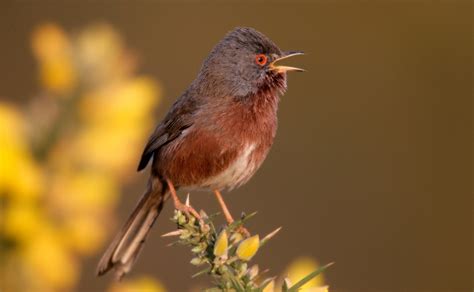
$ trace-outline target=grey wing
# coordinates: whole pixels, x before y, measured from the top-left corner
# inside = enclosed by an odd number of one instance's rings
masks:
[[[182,98],[174,104],[162,123],[159,124],[150,137],[145,147],[138,166],[137,171],[140,171],[145,168],[156,151],[168,143],[180,136],[181,132],[193,125],[192,116],[198,105],[191,99]]]
[[[168,135],[164,130],[162,126],[160,126],[162,125],[158,126],[150,137],[147,143],[143,152],[138,166],[137,171],[140,171],[146,167],[149,161],[152,157],[155,151],[165,144],[168,139]]]

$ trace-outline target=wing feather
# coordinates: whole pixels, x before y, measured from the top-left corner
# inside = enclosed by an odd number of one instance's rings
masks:
[[[197,108],[197,103],[186,95],[183,95],[182,98],[178,99],[172,107],[164,119],[156,128],[150,137],[144,149],[137,170],[140,171],[146,167],[150,160],[159,149],[180,136],[181,132],[193,125],[193,115]]]

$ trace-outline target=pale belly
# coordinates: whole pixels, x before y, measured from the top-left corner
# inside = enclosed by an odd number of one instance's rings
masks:
[[[247,144],[232,163],[225,169],[216,175],[206,179],[198,185],[185,187],[185,189],[208,189],[212,190],[233,189],[247,182],[261,164],[257,161],[256,161],[253,155],[256,148],[256,144]]]

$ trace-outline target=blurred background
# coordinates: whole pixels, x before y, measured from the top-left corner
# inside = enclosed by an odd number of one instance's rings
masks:
[[[134,206],[144,188],[148,174],[134,172],[146,139],[174,100],[194,78],[204,58],[225,33],[237,26],[252,26],[269,36],[284,50],[304,50],[308,55],[293,60],[295,65],[308,69],[307,73],[289,75],[289,90],[280,103],[278,136],[266,162],[249,184],[224,196],[234,213],[259,211],[248,227],[254,233],[266,234],[280,225],[284,230],[252,260],[275,275],[303,275],[322,263],[337,262],[313,285],[329,285],[331,291],[471,291],[473,286],[472,113],[472,8],[472,1],[234,1],[59,1],[7,0],[0,3],[0,65],[3,71],[0,80],[0,291],[192,291],[209,283],[207,278],[190,279],[196,269],[188,263],[192,254],[184,247],[166,247],[169,241],[159,236],[173,229],[171,206],[166,207],[131,275],[121,284],[112,284],[111,277],[95,278],[95,266],[105,247]],[[193,205],[210,213],[219,209],[211,193],[192,193]]]

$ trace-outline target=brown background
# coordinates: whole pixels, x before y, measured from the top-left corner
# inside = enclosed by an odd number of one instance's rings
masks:
[[[0,94],[19,101],[32,95],[37,88],[34,63],[29,49],[28,38],[33,26],[45,21],[55,21],[69,30],[78,29],[92,22],[103,20],[115,26],[141,57],[143,71],[161,80],[165,93],[165,104],[160,107],[156,116],[157,123],[169,105],[193,79],[203,59],[215,43],[229,30],[236,26],[252,26],[268,35],[283,49],[301,49],[308,53],[294,62],[308,70],[306,74],[292,74],[289,79],[289,90],[282,100],[279,115],[280,126],[275,144],[265,164],[249,184],[225,196],[234,212],[259,210],[259,214],[248,227],[263,234],[282,224],[284,230],[255,260],[275,273],[281,272],[292,258],[308,254],[323,263],[337,262],[326,274],[329,285],[337,291],[471,291],[473,274],[472,131],[472,1],[253,1],[239,2],[138,0],[134,1],[3,1],[0,5],[1,67]],[[168,206],[156,227],[136,268],[138,272],[156,275],[174,292],[192,286],[182,276],[196,271],[188,263],[191,254],[184,248],[167,248],[159,235],[173,227],[167,218],[172,214]],[[92,275],[98,256],[88,260],[81,284],[82,291],[101,290],[109,279],[97,279]],[[146,173],[136,174],[139,183],[122,202],[120,217],[123,221],[141,191]],[[217,211],[217,205],[209,194],[197,194],[191,198],[197,206]]]

